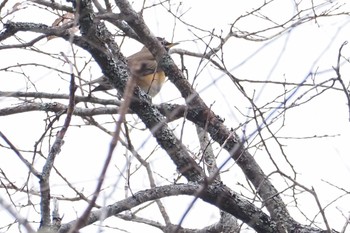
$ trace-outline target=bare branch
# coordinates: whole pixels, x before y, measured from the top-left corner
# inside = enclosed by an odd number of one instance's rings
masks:
[[[245,200],[240,198],[237,194],[230,190],[226,187],[221,185],[213,185],[208,187],[208,189],[200,195],[200,198],[207,202],[217,206],[229,213],[234,215],[248,223],[253,228],[258,232],[267,232],[275,233],[274,227],[268,216],[252,204]],[[133,196],[96,211],[92,211],[82,227],[100,220],[117,214],[121,212],[132,208],[146,202],[168,196],[185,195],[189,195],[196,196],[201,185],[197,184],[181,184],[177,185],[171,185],[158,187],[136,193]],[[65,224],[63,224],[58,233],[65,233],[70,231],[72,226],[76,225],[76,221]],[[309,231],[312,232],[321,232],[319,231]]]
[[[40,184],[41,198],[41,223],[40,228],[46,229],[51,226],[50,217],[50,187],[49,180],[51,172],[56,156],[60,153],[62,145],[63,145],[64,141],[63,139],[70,125],[72,115],[74,110],[75,100],[75,95],[74,95],[76,88],[74,80],[74,76],[72,70],[71,71],[70,94],[69,102],[67,110],[67,115],[64,123],[61,129],[57,134],[55,142],[51,148],[45,164],[43,168],[39,183]],[[69,63],[68,59],[66,58],[68,63]]]
[[[0,206],[4,207],[3,208],[3,210],[5,210],[15,218],[19,223],[20,224],[24,226],[28,233],[34,233],[36,232],[30,225],[27,219],[24,218],[17,213],[18,212],[11,207],[13,206],[8,205],[2,198],[1,196],[0,199]]]
[[[349,91],[346,87],[341,77],[340,68],[341,53],[342,50],[345,45],[347,45],[348,42],[346,40],[341,46],[339,49],[338,57],[337,61],[337,65],[334,69],[337,75],[337,79],[340,83],[343,89],[343,91],[346,96],[347,102],[348,102],[349,120],[350,122],[350,95]]]
[[[17,155],[20,159],[28,168],[30,172],[34,175],[39,178],[41,175],[32,165],[29,161],[26,160],[18,150],[4,134],[0,131],[0,137],[4,139],[4,140]]]
[[[208,121],[208,131],[213,139],[223,146],[231,155],[244,172],[248,179],[252,182],[260,196],[266,201],[267,207],[273,218],[280,219],[281,215],[286,219],[291,219],[285,205],[279,196],[277,191],[264,174],[262,170],[251,155],[245,150],[240,142],[240,139],[235,136],[223,125],[221,120],[206,105],[180,71],[171,58],[161,46],[156,38],[150,36],[150,31],[138,14],[133,10],[128,2],[124,0],[118,0],[116,2],[121,11],[128,16],[126,20],[128,23],[143,40],[145,45],[149,48],[167,75],[168,73],[170,79],[182,94],[189,106],[196,110],[196,115],[189,117],[200,126],[204,128]],[[275,198],[270,199],[271,195]],[[136,108],[132,110],[136,112]]]

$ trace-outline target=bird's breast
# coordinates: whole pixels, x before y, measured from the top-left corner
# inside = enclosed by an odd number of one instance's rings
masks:
[[[164,72],[163,71],[159,71],[159,72],[154,73],[144,76],[142,76],[136,77],[136,83],[140,88],[151,96],[153,97],[158,94],[161,88],[165,81],[166,77]]]

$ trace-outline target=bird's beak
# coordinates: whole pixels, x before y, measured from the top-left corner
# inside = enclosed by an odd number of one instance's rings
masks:
[[[169,49],[170,48],[179,44],[181,44],[177,42],[173,43],[170,43],[170,42],[166,44],[165,47]]]

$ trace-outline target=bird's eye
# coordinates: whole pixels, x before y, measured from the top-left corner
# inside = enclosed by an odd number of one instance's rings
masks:
[[[161,43],[163,45],[167,44],[166,43],[165,38],[157,37],[157,38]]]

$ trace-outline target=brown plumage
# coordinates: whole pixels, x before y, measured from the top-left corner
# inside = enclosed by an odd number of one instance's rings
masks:
[[[155,59],[149,50],[144,46],[140,51],[126,58],[129,69],[132,76],[135,80],[137,85],[144,91],[152,97],[158,94],[164,82],[166,77],[164,72],[158,65]],[[89,85],[97,83],[100,85],[95,88],[90,92],[110,90],[114,88],[112,84],[109,81],[107,77],[103,75],[99,78],[88,83]],[[161,41],[162,44],[167,51],[172,47],[179,43],[172,43],[168,42],[162,38],[157,37],[157,39]]]

